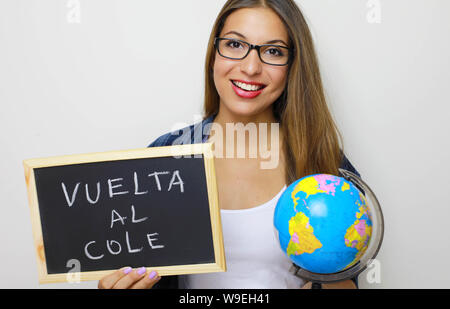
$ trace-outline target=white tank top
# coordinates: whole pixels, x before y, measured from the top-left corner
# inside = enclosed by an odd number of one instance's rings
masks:
[[[194,289],[198,288],[235,289],[270,289],[299,288],[303,285],[304,281],[289,272],[292,262],[282,251],[275,235],[273,220],[274,211],[278,200],[286,186],[268,202],[250,209],[234,210],[221,210],[221,215],[227,271],[225,272],[180,276],[180,288]]]

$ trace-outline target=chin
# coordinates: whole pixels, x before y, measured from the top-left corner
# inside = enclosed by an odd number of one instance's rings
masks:
[[[257,103],[255,102],[242,102],[236,101],[238,102],[228,103],[222,103],[226,106],[224,106],[231,115],[238,117],[254,117],[266,111],[271,105],[267,106],[262,106],[254,103]]]

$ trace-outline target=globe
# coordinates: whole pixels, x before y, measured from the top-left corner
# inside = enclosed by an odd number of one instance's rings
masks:
[[[281,248],[294,264],[307,271],[319,274],[331,274],[343,271],[351,267],[357,263],[366,250],[370,242],[372,233],[372,216],[365,197],[353,183],[341,177],[327,174],[316,174],[304,177],[289,185],[279,198],[274,214],[274,225]]]

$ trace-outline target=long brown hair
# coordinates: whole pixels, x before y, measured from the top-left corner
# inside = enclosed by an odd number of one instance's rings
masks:
[[[228,0],[218,15],[210,35],[205,64],[205,85],[204,118],[214,115],[219,111],[220,99],[214,83],[212,70],[215,58],[214,38],[219,35],[223,28],[226,18],[237,9],[263,7],[272,9],[284,23],[288,32],[291,46],[295,49],[294,54],[289,66],[286,88],[282,94],[273,104],[274,115],[278,120],[285,139],[283,150],[286,158],[286,183],[289,184],[304,176],[317,173],[325,173],[337,175],[343,154],[341,150],[342,137],[338,130],[327,105],[317,58],[311,34],[306,21],[300,9],[293,0]]]

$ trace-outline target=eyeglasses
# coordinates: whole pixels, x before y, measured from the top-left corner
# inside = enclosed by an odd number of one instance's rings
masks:
[[[256,49],[258,53],[260,60],[264,63],[277,66],[284,66],[288,64],[292,55],[293,49],[284,46],[268,44],[258,45],[254,45],[238,39],[216,37],[214,41],[214,45],[220,55],[228,59],[239,60],[246,58],[252,49]]]

